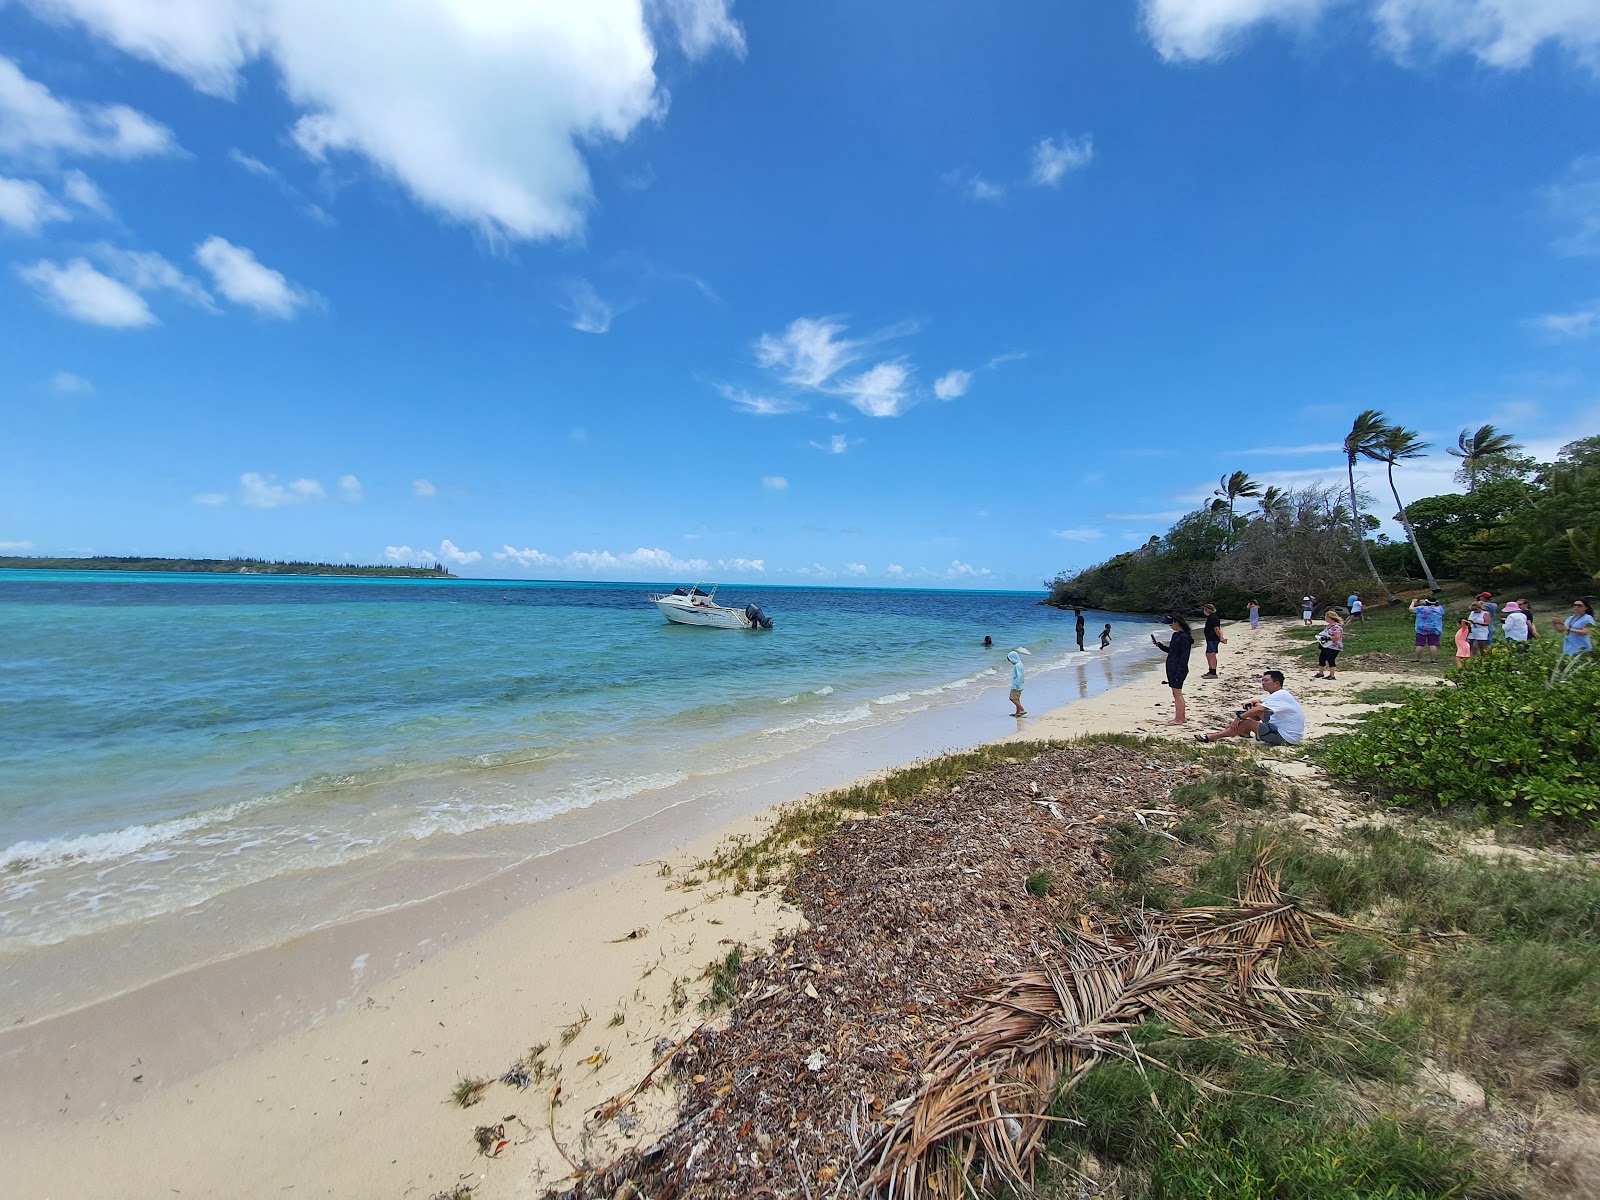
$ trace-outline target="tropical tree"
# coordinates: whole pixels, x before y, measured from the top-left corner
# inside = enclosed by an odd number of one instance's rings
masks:
[[[1402,524],[1409,542],[1418,559],[1431,590],[1437,591],[1438,587],[1423,551],[1415,535],[1396,487],[1393,472],[1397,462],[1422,457],[1429,448],[1429,444],[1415,431],[1395,425],[1388,425],[1383,432],[1363,453],[1370,458],[1386,463],[1389,484],[1397,510],[1396,518]]]
[[[1366,541],[1354,476],[1354,465],[1359,457],[1376,457],[1375,449],[1384,437],[1389,427],[1381,412],[1369,409],[1361,412],[1355,419],[1343,443],[1343,448],[1347,458],[1351,526],[1354,539],[1369,572],[1388,598],[1394,599],[1385,582],[1374,565]]]
[[[1269,524],[1276,524],[1290,511],[1290,493],[1275,485],[1269,485],[1261,493],[1258,504],[1263,517]]]
[[[1475,431],[1463,429],[1458,436],[1457,447],[1448,447],[1447,452],[1463,461],[1456,475],[1457,481],[1465,483],[1469,492],[1474,489],[1481,471],[1496,460],[1514,457],[1523,448],[1510,435],[1499,433],[1493,424],[1484,424]]]
[[[1212,503],[1213,511],[1220,511],[1225,508],[1228,520],[1228,531],[1227,544],[1231,545],[1234,532],[1235,508],[1237,498],[1257,498],[1262,494],[1260,483],[1251,479],[1244,471],[1235,471],[1229,475],[1225,475],[1220,478],[1218,487],[1213,494],[1217,499]]]

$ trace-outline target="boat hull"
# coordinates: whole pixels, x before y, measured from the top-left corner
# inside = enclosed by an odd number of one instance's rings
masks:
[[[752,625],[741,610],[712,605],[695,605],[675,603],[669,598],[655,601],[657,607],[668,620],[674,623],[706,627],[730,629],[748,629]]]

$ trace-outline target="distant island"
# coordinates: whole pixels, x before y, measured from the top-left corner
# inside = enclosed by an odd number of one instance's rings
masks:
[[[246,558],[213,559],[153,558],[126,556],[98,556],[86,558],[60,558],[0,556],[0,569],[134,571],[235,574],[360,576],[445,579],[457,578],[439,564],[429,567],[336,564],[293,561],[269,561]]]

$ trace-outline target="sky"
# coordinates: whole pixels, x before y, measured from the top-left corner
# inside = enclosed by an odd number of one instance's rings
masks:
[[[1456,489],[1444,451],[1461,429],[1493,422],[1541,458],[1600,427],[1600,0],[1020,0],[992,6],[901,0],[584,0],[0,0],[0,554],[124,554],[442,564],[465,577],[721,581],[730,594],[759,583],[1024,588],[1146,541],[1238,469],[1279,486],[1344,478],[1339,444],[1356,412],[1372,407],[1428,437],[1435,453],[1395,473],[1405,500]]]

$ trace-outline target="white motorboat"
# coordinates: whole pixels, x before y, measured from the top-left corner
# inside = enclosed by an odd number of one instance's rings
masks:
[[[709,590],[698,584],[690,588],[678,587],[671,593],[651,593],[648,600],[656,606],[669,621],[681,624],[730,629],[772,629],[773,623],[754,603],[742,609],[715,604],[714,598],[717,584],[709,585]]]

